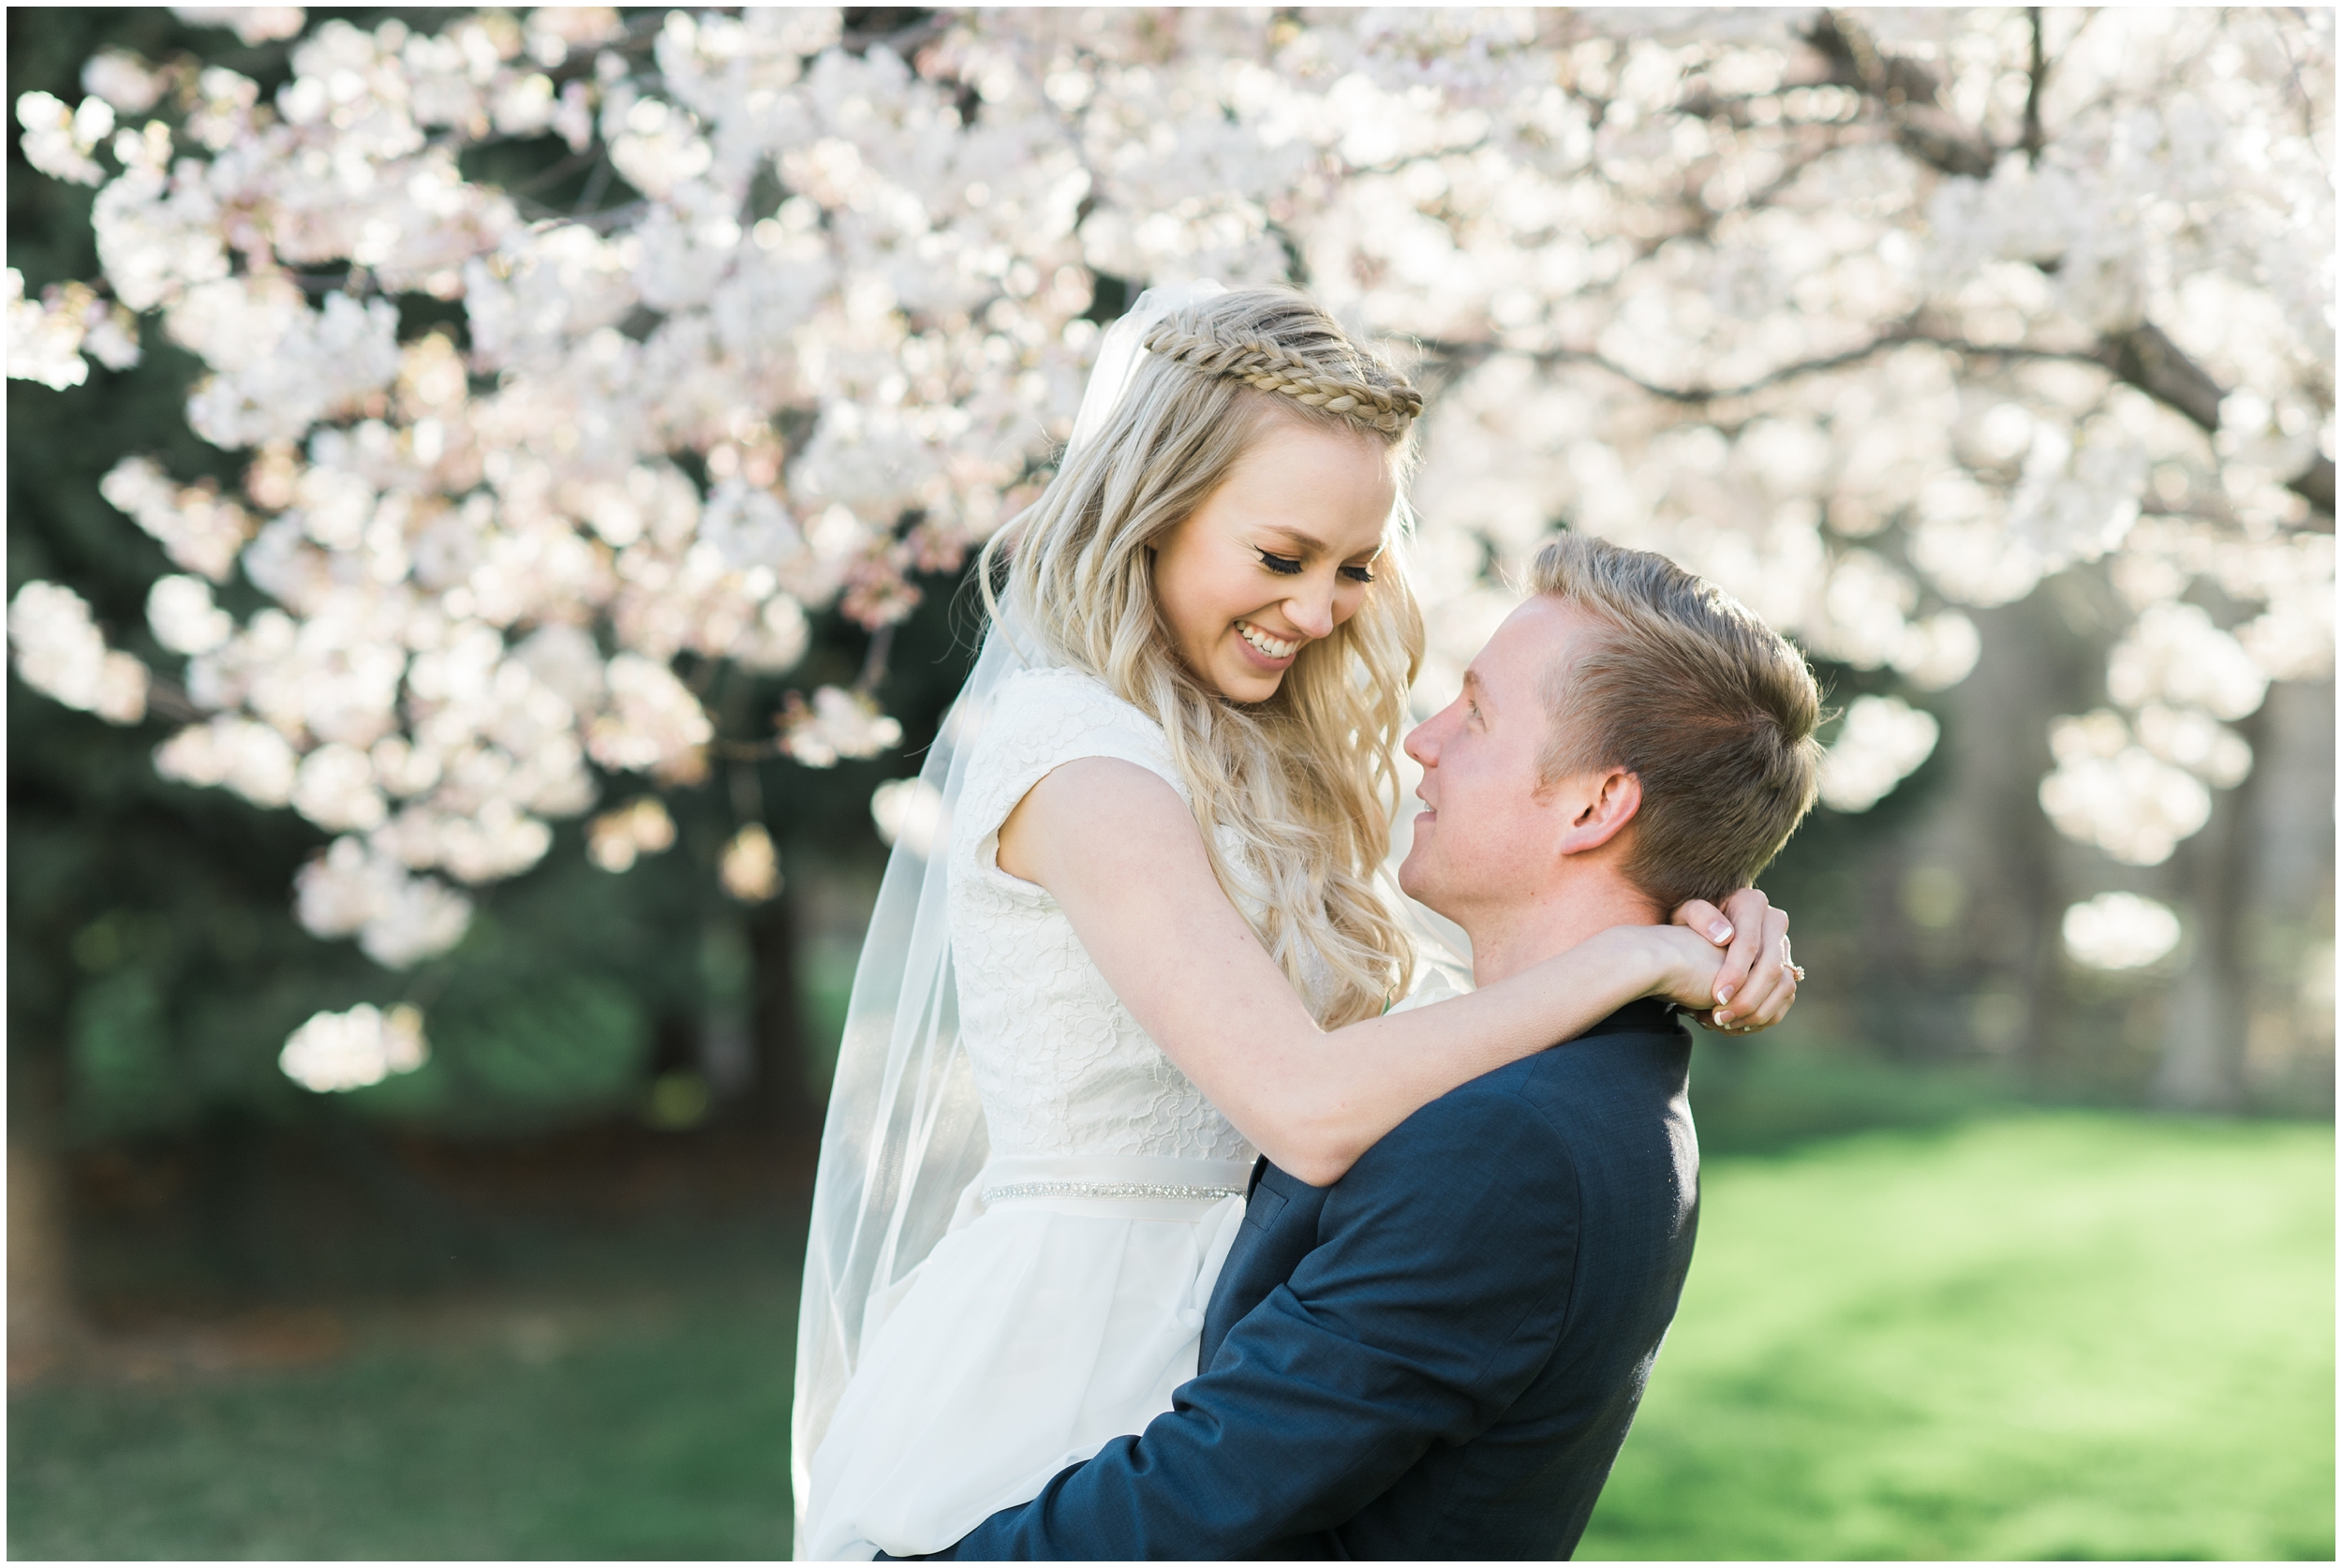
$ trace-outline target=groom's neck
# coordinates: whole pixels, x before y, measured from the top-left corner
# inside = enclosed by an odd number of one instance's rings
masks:
[[[1471,942],[1475,986],[1491,984],[1562,953],[1614,925],[1654,925],[1666,918],[1646,895],[1613,875],[1558,880],[1534,900],[1516,906],[1475,910],[1463,925]]]

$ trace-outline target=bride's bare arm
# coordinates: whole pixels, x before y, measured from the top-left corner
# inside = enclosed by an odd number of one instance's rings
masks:
[[[1680,926],[1619,926],[1473,995],[1326,1031],[1318,1026],[1213,877],[1194,819],[1166,782],[1133,763],[1090,757],[1055,770],[1029,792],[1001,828],[999,862],[1004,871],[1043,886],[1055,897],[1103,975],[1142,1027],[1244,1135],[1287,1173],[1316,1186],[1338,1180],[1361,1153],[1417,1109],[1460,1085],[1576,1033],[1639,996],[1659,995],[1704,1008],[1724,955],[1708,939]]]

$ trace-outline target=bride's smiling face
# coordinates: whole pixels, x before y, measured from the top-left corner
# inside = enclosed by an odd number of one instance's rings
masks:
[[[1366,435],[1270,414],[1266,426],[1205,501],[1154,546],[1153,586],[1181,659],[1191,673],[1232,701],[1255,703],[1271,698],[1303,646],[1330,633],[1359,609],[1371,582],[1397,492],[1388,448]]]

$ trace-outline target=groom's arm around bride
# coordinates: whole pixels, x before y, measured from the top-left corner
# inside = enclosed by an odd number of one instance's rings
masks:
[[[1655,1001],[1630,1007],[1567,1046],[1485,1077],[1424,1109],[1373,1148],[1332,1189],[1313,1189],[1267,1168],[1205,1328],[1204,1374],[1179,1390],[1174,1412],[1059,1476],[1032,1503],[994,1516],[949,1555],[963,1559],[1543,1557],[1565,1553],[1582,1531],[1674,1309],[1692,1250],[1697,1153],[1683,1091],[1689,1041]]]
[[[1565,1557],[1574,1549],[1634,1413],[1688,1270],[1697,1210],[1697,1151],[1685,1092],[1690,1040],[1659,1001],[1635,1002],[1573,1040],[1473,1081],[1414,1114],[1327,1189],[1263,1165],[1204,1325],[1199,1375],[1177,1391],[1173,1410],[1055,1477],[1033,1501],[995,1514],[943,1557],[998,1559]],[[1408,892],[1463,925],[1483,985],[1611,928],[1650,925],[1681,900],[1746,884],[1778,849],[1814,798],[1819,696],[1801,659],[1747,611],[1662,558],[1570,536],[1540,555],[1533,596],[1475,658],[1461,697],[1409,737],[1426,805],[1401,880]],[[1761,1027],[1786,1006],[1792,966],[1773,914],[1761,958],[1718,1016]]]

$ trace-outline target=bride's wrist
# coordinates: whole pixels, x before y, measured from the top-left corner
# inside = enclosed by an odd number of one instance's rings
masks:
[[[1673,956],[1663,941],[1653,939],[1654,927],[1627,925],[1608,927],[1585,939],[1574,953],[1590,963],[1590,972],[1580,972],[1579,984],[1589,981],[1617,1007],[1645,997],[1667,994],[1675,981]]]
[[[1613,927],[1631,955],[1628,966],[1636,987],[1628,999],[1672,996],[1680,985],[1679,963],[1680,955],[1674,946],[1667,940],[1662,927],[1640,925]]]

